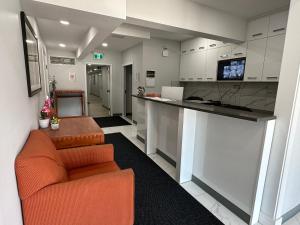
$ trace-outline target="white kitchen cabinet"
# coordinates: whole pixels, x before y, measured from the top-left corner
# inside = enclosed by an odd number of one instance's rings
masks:
[[[248,43],[247,54],[246,65],[244,81],[261,81],[263,72],[264,62],[266,49],[267,43],[267,38],[263,38],[265,39],[261,39],[250,41]]]
[[[180,81],[186,81],[188,76],[189,56],[189,54],[183,54],[181,55],[180,70]]]
[[[268,36],[269,26],[270,17],[265,17],[254,20],[248,23],[247,40],[253,40],[260,39],[264,38]]]
[[[278,81],[280,73],[282,59],[285,40],[285,34],[281,34],[283,35],[279,35],[272,37],[268,38],[268,39],[265,58],[264,65],[262,81]]]
[[[232,50],[231,57],[233,58],[237,58],[246,57],[247,47],[247,43],[245,42],[241,44],[232,44]]]
[[[231,58],[232,50],[232,46],[226,46],[218,48],[218,60],[226,60]]]
[[[199,51],[195,53],[194,52],[192,61],[194,73],[193,79],[194,77],[194,81],[201,81],[205,80],[206,76],[206,52],[204,51]]]
[[[205,80],[208,81],[216,81],[217,75],[217,66],[218,62],[219,50],[218,48],[214,49],[211,49],[207,50],[206,55],[206,75]]]
[[[288,17],[288,11],[284,11],[270,16],[270,20],[269,31],[268,36],[273,36],[281,34],[285,34],[286,32],[287,23]]]

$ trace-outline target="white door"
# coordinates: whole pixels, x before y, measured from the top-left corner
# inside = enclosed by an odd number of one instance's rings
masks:
[[[199,51],[195,53],[194,52],[193,63],[193,67],[195,71],[194,72],[194,80],[197,81],[203,81],[205,79],[206,75],[206,52],[204,51]]]
[[[216,81],[217,76],[217,72],[218,56],[218,51],[220,51],[216,48],[217,49],[211,49],[207,50],[206,55],[206,80],[209,81]]]
[[[265,39],[260,39],[248,42],[247,56],[246,63],[245,76],[244,80],[247,81],[260,81],[262,78],[264,62],[266,49],[267,43],[267,38],[263,38]]]
[[[265,59],[263,72],[263,76],[262,80],[265,81],[278,81],[280,73],[282,59],[284,46],[285,40],[285,36],[284,34],[282,35],[274,36],[269,38],[267,44],[266,55]]]

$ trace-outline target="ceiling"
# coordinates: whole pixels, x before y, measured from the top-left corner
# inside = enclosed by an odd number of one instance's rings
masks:
[[[220,10],[248,19],[254,18],[267,13],[276,11],[284,8],[288,8],[290,1],[291,0],[225,0],[192,0],[192,1]]]
[[[78,47],[82,42],[85,36],[89,29],[87,26],[71,24],[67,26],[61,24],[57,21],[46,19],[37,18],[37,21],[39,28],[40,33],[44,42],[47,47],[56,49],[61,47],[57,46],[61,43],[62,43],[66,44],[66,48],[64,48],[65,50],[75,52],[78,48]]]

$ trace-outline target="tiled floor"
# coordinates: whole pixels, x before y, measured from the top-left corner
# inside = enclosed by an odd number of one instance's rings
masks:
[[[192,182],[187,182],[180,185],[198,201],[212,213],[221,221],[226,225],[246,225],[246,223],[244,222],[211,196],[195,184]],[[136,126],[132,125],[133,126],[126,126],[103,128],[105,134],[112,133],[121,132],[125,136],[142,151],[144,150],[144,144],[136,138],[137,131]],[[167,173],[175,180],[175,174],[176,172],[174,167],[161,157],[156,154],[152,154],[147,156],[151,158],[151,159]],[[300,213],[298,215],[286,222],[284,225],[300,225]]]
[[[88,98],[88,102],[89,102],[88,106],[88,110],[89,116],[96,117],[104,117],[109,116],[109,110],[108,110],[102,106],[102,102],[101,98],[93,95],[89,95]]]

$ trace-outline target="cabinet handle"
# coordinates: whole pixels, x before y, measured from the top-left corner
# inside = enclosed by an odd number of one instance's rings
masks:
[[[205,47],[199,47],[200,50],[205,49]]]
[[[278,32],[283,31],[287,28],[277,28],[279,29],[274,29],[273,32]]]
[[[248,80],[256,80],[258,78],[256,77],[247,77]]]
[[[268,80],[277,80],[279,78],[276,76],[270,76],[266,77]]]
[[[181,78],[181,80],[185,80],[185,78]]]
[[[208,46],[212,47],[215,47],[217,45],[215,44],[212,44]]]
[[[227,58],[228,56],[228,54],[225,54],[219,57],[223,58]]]
[[[241,55],[243,55],[243,53],[235,53],[234,55],[236,56]]]
[[[191,52],[196,50],[194,49],[190,49]]]
[[[192,78],[188,78],[188,80],[195,80]]]
[[[185,50],[183,51],[182,52],[182,53],[186,53],[186,50]]]
[[[208,80],[213,80],[213,78],[205,78]]]
[[[256,33],[258,34],[253,34],[252,37],[255,37],[263,35],[263,33]]]
[[[204,78],[197,78],[197,80],[202,80]]]

